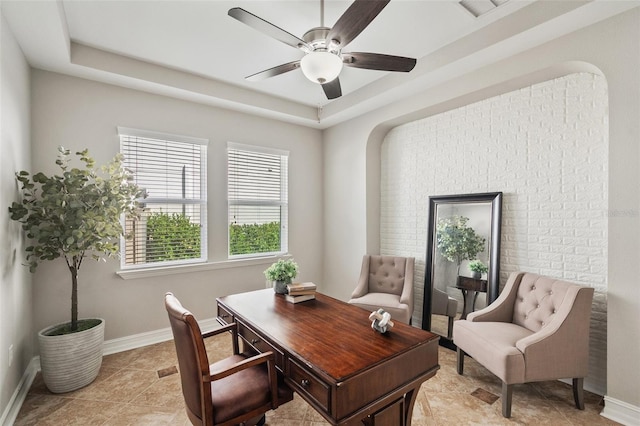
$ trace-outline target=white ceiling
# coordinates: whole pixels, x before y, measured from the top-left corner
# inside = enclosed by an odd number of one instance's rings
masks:
[[[340,76],[343,94],[339,99],[328,102],[320,86],[309,81],[297,70],[259,82],[247,82],[244,77],[262,70],[301,58],[303,53],[252,29],[227,15],[230,7],[241,7],[299,37],[311,28],[320,25],[320,0],[161,1],[71,0],[1,0],[2,12],[31,65],[35,67],[210,104],[241,110],[320,128],[335,124],[430,86],[456,73],[462,73],[536,45],[638,5],[638,1],[533,1],[511,0],[476,19],[454,0],[392,0],[378,16],[345,50],[381,53],[418,58],[417,67],[409,74],[374,71],[345,67]],[[325,26],[331,26],[352,2],[339,0],[327,0],[325,6]]]

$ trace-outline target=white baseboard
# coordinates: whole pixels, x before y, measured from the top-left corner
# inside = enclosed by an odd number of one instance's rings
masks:
[[[172,333],[170,327],[162,329],[109,340],[104,342],[103,351],[103,355],[108,355],[142,347],[167,341],[173,339]],[[209,331],[221,327],[215,318],[211,318],[198,321],[200,327],[203,332]]]
[[[602,416],[627,426],[636,426],[640,425],[640,407],[628,403],[605,395],[604,399],[605,403],[605,407],[601,413]]]
[[[39,360],[34,357],[27,367],[10,400],[9,401],[5,410],[0,418],[0,425],[5,426],[9,426],[13,425],[21,408],[23,403],[39,369]]]
[[[167,328],[109,340],[104,342],[103,351],[103,355],[108,355],[154,344],[159,343],[173,339],[172,333],[170,327]],[[9,426],[13,425],[36,375],[40,368],[40,356],[35,356],[30,362],[0,419],[0,425],[5,426]],[[215,329],[221,327],[215,318],[198,321],[202,332],[207,332]]]

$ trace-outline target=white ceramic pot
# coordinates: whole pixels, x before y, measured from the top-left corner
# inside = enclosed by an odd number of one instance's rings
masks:
[[[40,354],[40,362],[44,383],[51,392],[56,393],[69,392],[83,387],[94,381],[99,372],[102,362],[105,322],[102,318],[100,324],[90,329],[75,333],[56,336],[47,336],[46,333],[59,325],[48,327],[40,331],[38,335]]]

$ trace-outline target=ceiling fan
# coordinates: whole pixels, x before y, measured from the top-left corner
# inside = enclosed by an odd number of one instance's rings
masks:
[[[313,82],[321,84],[327,99],[334,99],[343,95],[338,77],[344,65],[357,68],[398,72],[410,72],[414,67],[417,59],[376,53],[356,52],[343,52],[342,50],[367,27],[391,0],[355,0],[331,29],[324,26],[324,0],[321,0],[321,25],[306,32],[301,39],[263,19],[239,7],[231,8],[228,12],[229,16],[261,32],[306,53],[301,59],[271,68],[246,77],[250,81],[256,81],[275,76],[300,68],[305,76]]]

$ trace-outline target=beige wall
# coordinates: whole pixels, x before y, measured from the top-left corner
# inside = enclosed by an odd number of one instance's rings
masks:
[[[99,164],[105,163],[120,150],[115,126],[122,126],[204,138],[208,139],[209,258],[213,261],[226,260],[227,229],[226,176],[226,145],[228,141],[272,147],[289,151],[289,250],[300,264],[300,279],[322,283],[322,176],[321,133],[317,130],[220,109],[34,69],[32,76],[33,170],[55,171],[56,146],[63,145],[73,151],[87,147]],[[119,262],[96,263],[87,258],[80,272],[79,307],[81,317],[96,316],[106,318],[106,340],[157,330],[168,327],[162,299],[165,292],[172,291],[200,320],[216,316],[215,297],[264,287],[266,281],[262,272],[269,264],[263,264],[124,280],[118,276]],[[68,321],[70,280],[64,260],[42,264],[34,276],[34,331],[53,323]]]
[[[318,281],[322,290],[345,300],[356,283],[362,254],[379,252],[380,144],[388,128],[574,71],[593,71],[596,66],[607,80],[609,90],[610,136],[609,211],[631,213],[609,217],[607,396],[640,408],[640,373],[636,367],[640,354],[640,239],[640,174],[640,54],[640,12],[636,9],[518,55],[448,81],[323,132],[203,106],[40,71],[33,71],[32,102],[33,169],[53,170],[53,152],[59,143],[75,149],[87,146],[101,163],[116,153],[115,126],[120,125],[209,138],[216,148],[209,151],[209,182],[217,185],[225,172],[218,154],[227,140],[291,149],[291,196],[290,249],[302,266],[301,278]],[[263,287],[262,265],[125,281],[115,275],[118,265],[116,261],[105,264],[87,264],[80,279],[92,279],[80,290],[82,316],[101,315],[107,319],[107,340],[166,327],[166,317],[160,300],[164,291],[173,290],[200,318],[213,317],[212,306],[217,295]],[[22,244],[19,232],[0,211],[0,239],[3,260],[0,278],[0,413],[5,407],[34,352],[32,344],[33,332],[49,323],[65,321],[68,315],[68,274],[61,262],[44,266],[35,276],[33,308],[31,302],[30,277],[21,266]],[[15,197],[14,170],[30,167],[29,69],[6,25],[1,19],[2,83],[0,193],[5,202]],[[14,342],[18,363],[7,366],[8,345]],[[219,218],[226,205],[211,205],[211,214]],[[210,220],[220,226],[225,219]]]
[[[29,68],[23,55],[0,12],[0,44],[1,57],[0,80],[0,198],[0,279],[0,423],[3,423],[2,416],[34,353],[32,330],[31,285],[31,276],[26,268],[21,265],[24,261],[24,240],[18,223],[10,220],[7,208],[12,200],[17,200],[18,193],[15,178],[15,172],[29,167],[30,149],[30,130],[29,111],[30,107]],[[9,366],[9,348],[13,344],[13,360]]]
[[[329,292],[343,299],[348,297],[356,282],[362,253],[379,251],[379,218],[380,144],[387,130],[398,124],[429,116],[499,94],[575,71],[601,71],[608,83],[610,126],[609,168],[608,289],[607,397],[640,408],[640,371],[636,368],[640,353],[640,259],[640,188],[638,184],[640,180],[640,88],[638,81],[640,74],[640,10],[637,8],[523,53],[442,83],[425,91],[325,131],[324,138],[325,180],[325,284]],[[629,215],[615,215],[610,212],[629,212]]]

